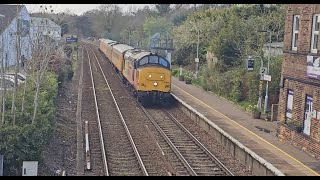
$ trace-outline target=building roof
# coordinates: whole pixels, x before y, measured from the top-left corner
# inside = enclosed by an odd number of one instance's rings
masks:
[[[0,14],[6,16],[4,17],[0,17],[0,34],[2,34],[2,33],[13,20],[17,15],[18,14],[17,9],[20,13],[20,10],[25,6],[23,5],[12,5],[0,4]]]
[[[56,27],[61,28],[60,26],[48,18],[40,17],[30,17],[31,19],[31,23],[35,26],[41,26]]]
[[[273,48],[283,48],[284,44],[283,42],[275,42],[271,43],[271,46],[270,47]],[[265,49],[266,48],[270,48],[269,47],[269,43],[268,43],[264,44]]]

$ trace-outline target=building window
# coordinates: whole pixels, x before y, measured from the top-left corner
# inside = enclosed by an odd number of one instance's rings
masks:
[[[320,21],[319,16],[320,14],[315,14],[313,17],[312,31],[311,48],[311,53],[317,53],[318,42],[319,32],[319,27]]]
[[[292,50],[297,51],[298,36],[299,30],[299,17],[301,16],[297,15],[294,15],[293,18],[294,18],[293,21],[293,31],[292,35],[293,33],[292,38]]]
[[[293,103],[293,99],[294,91],[292,90],[288,90],[287,101],[286,115],[286,119],[292,119],[292,113]]]

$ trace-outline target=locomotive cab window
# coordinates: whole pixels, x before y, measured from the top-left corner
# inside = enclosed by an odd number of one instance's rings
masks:
[[[169,65],[168,61],[163,58],[158,56],[153,56],[154,55],[150,56],[147,56],[143,58],[137,63],[139,65],[135,68],[139,68],[138,67],[150,64],[151,65],[155,65],[155,64],[159,66],[162,66],[166,68],[170,69],[170,65]]]
[[[158,56],[149,56],[149,63],[158,64]]]
[[[148,63],[148,57],[145,57],[139,61],[139,66],[140,66],[144,65]]]

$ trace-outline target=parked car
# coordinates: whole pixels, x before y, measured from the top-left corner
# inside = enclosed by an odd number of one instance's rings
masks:
[[[5,74],[4,77],[8,79],[12,79],[11,80],[15,81],[15,80],[14,76]],[[24,82],[18,79],[18,85],[19,85]],[[0,74],[0,76],[1,76],[1,75]]]
[[[24,83],[26,80],[26,76],[20,73],[17,73],[18,83],[19,84]],[[9,76],[13,77],[14,80],[15,73],[6,73],[7,76]]]
[[[4,76],[4,84],[5,85],[1,86],[2,76],[0,76],[0,91],[4,90],[6,87],[6,90],[13,90],[14,86],[14,82],[15,82],[13,78],[6,76]]]

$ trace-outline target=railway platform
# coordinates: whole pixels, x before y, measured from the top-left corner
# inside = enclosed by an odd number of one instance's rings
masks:
[[[308,154],[288,143],[279,141],[276,135],[276,131],[277,121],[272,122],[259,119],[253,119],[249,113],[232,103],[212,93],[204,91],[204,90],[194,85],[186,84],[175,77],[172,77],[172,93],[179,98],[188,104],[222,129],[245,146],[267,161],[282,172],[284,174],[288,176],[320,176],[320,161]]]

